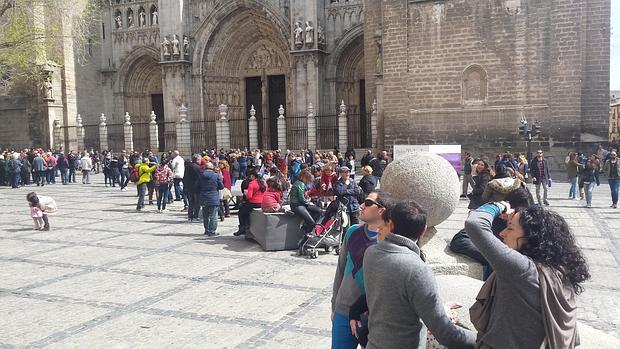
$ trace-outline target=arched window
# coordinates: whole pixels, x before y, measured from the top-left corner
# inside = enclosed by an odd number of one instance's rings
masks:
[[[483,67],[477,64],[473,64],[466,68],[462,75],[462,101],[464,105],[478,105],[485,104],[487,99],[487,74]]]

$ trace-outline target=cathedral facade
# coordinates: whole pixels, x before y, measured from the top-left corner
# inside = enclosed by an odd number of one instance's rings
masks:
[[[610,0],[194,0],[111,0],[104,8],[90,61],[85,65],[65,61],[52,83],[59,96],[51,104],[57,111],[39,116],[48,127],[54,117],[63,126],[63,147],[76,148],[76,116],[79,112],[86,132],[84,145],[96,148],[99,143],[97,128],[103,113],[107,123],[110,148],[122,143],[124,117],[128,112],[134,127],[134,148],[139,149],[150,146],[147,126],[153,113],[159,128],[159,143],[161,150],[174,148],[181,106],[187,106],[193,150],[216,146],[220,105],[227,105],[231,147],[248,147],[250,138],[249,117],[256,116],[258,145],[265,149],[278,147],[278,120],[281,105],[287,120],[287,145],[291,148],[307,147],[307,116],[311,111],[316,118],[317,147],[326,149],[338,144],[338,115],[343,104],[347,120],[347,146],[388,148],[396,144],[461,144],[472,151],[523,150],[523,142],[516,131],[522,117],[542,122],[543,129],[537,145],[556,149],[573,148],[592,142],[605,141],[608,130]],[[30,131],[29,146],[50,141],[50,127],[45,131]]]

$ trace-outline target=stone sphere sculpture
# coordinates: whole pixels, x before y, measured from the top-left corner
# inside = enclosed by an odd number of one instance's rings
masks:
[[[380,182],[381,190],[391,193],[394,198],[401,200],[414,200],[427,211],[427,226],[432,227],[438,225],[449,217],[457,207],[460,193],[460,183],[456,171],[448,161],[437,155],[425,152],[411,152],[391,162],[385,169]]]

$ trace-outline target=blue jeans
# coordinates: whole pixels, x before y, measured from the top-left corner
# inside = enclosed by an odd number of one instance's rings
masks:
[[[158,187],[159,194],[157,197],[157,206],[158,210],[164,209],[165,211],[168,200],[168,198],[170,193],[168,184],[166,183],[160,183]]]
[[[358,345],[358,341],[356,337],[352,334],[349,322],[348,316],[335,312],[333,317],[332,324],[332,349],[356,349]]]
[[[174,178],[174,182],[175,198],[178,202],[183,196],[182,189],[183,191],[182,184],[182,178]]]
[[[18,188],[20,184],[21,177],[21,173],[19,172],[15,173],[13,173],[12,188]]]
[[[69,180],[68,181],[67,169],[65,168],[61,169],[60,168],[60,172],[61,180],[62,184],[67,184]]]
[[[218,213],[219,205],[217,206],[203,205],[203,223],[205,230],[205,234],[212,234],[216,232],[218,224]]]
[[[121,180],[119,184],[120,184],[121,189],[125,188],[127,185],[128,184],[130,175],[129,170],[128,168],[122,168],[120,172]]]
[[[616,178],[610,179],[612,178],[608,179],[608,180],[611,191],[612,201],[613,204],[617,204],[618,202],[620,187],[620,178]]]
[[[586,201],[587,205],[591,205],[592,199],[593,190],[596,184],[596,182],[584,182],[584,186],[585,192]]]
[[[578,177],[573,177],[575,178],[569,178],[569,181],[571,185],[570,188],[569,193],[569,197],[574,198],[576,198],[578,181]]]
[[[76,181],[75,172],[75,168],[71,167],[70,169],[69,167],[68,182],[72,182],[75,183]]]

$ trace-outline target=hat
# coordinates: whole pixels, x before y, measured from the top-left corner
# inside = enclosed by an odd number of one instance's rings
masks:
[[[346,166],[343,166],[339,168],[339,172],[350,172],[350,168]]]

